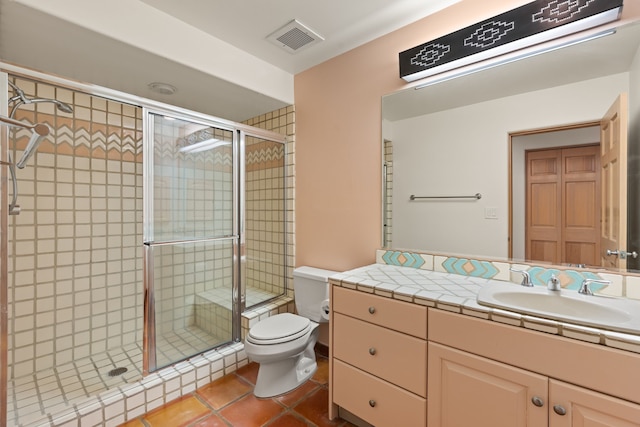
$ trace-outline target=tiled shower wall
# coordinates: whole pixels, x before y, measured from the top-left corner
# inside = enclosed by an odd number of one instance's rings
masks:
[[[233,226],[232,215],[232,151],[230,146],[222,146],[215,149],[191,154],[179,152],[181,147],[207,139],[214,138],[231,143],[234,132],[195,125],[178,120],[167,121],[161,116],[155,116],[154,153],[154,179],[153,242],[180,241],[232,235]],[[232,273],[232,240],[224,242],[205,242],[163,246],[152,246],[154,265],[154,296],[156,307],[156,333],[161,334],[182,330],[196,323],[196,304],[209,305],[214,301],[199,300],[198,295],[217,289],[227,288],[223,293],[231,301]],[[220,325],[220,342],[229,341],[231,337],[231,324]]]
[[[45,122],[53,132],[42,144],[25,169],[17,171],[21,214],[9,218],[9,377],[18,377],[131,343],[140,343],[142,338],[143,283],[142,272],[142,131],[141,108],[22,79],[13,80],[30,97],[58,99],[73,106],[74,112],[70,114],[57,111],[52,103],[21,105],[14,118],[28,123]],[[29,139],[30,131],[13,128],[10,133],[12,156],[20,155]]]
[[[246,190],[245,194],[246,216],[246,280],[247,294],[250,295],[252,289],[259,289],[275,296],[284,293],[285,277],[286,246],[285,241],[285,195],[284,191],[285,157],[285,148],[283,144],[248,137],[246,148]]]
[[[276,294],[283,291],[277,284],[283,283],[275,277],[286,265],[286,281],[287,295],[293,298],[293,281],[292,274],[295,264],[294,213],[295,139],[295,106],[288,106],[248,120],[245,123],[251,126],[276,132],[287,137],[285,154],[282,145],[249,138],[247,146],[246,198],[247,238],[247,249],[251,251],[247,266],[247,283],[260,289]],[[282,182],[286,187],[285,200],[280,199]],[[286,227],[283,241],[280,227]],[[280,214],[283,203],[286,207],[285,212]]]

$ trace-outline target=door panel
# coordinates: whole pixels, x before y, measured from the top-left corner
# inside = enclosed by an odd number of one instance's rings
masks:
[[[455,427],[480,425],[495,427],[542,427],[548,424],[548,410],[547,399],[548,381],[546,377],[430,342],[428,348],[428,407],[427,414],[429,427]],[[533,403],[533,399],[540,399],[541,407]]]
[[[567,263],[593,265],[598,265],[599,261],[600,206],[599,179],[599,150],[597,145],[589,146],[526,152],[527,170],[527,202],[526,259],[556,263]]]
[[[629,402],[555,380],[549,380],[549,396],[551,404],[549,422],[549,427],[640,427],[640,406]],[[558,405],[566,410],[566,415],[560,415],[552,408]]]
[[[561,249],[560,245],[561,235],[561,150],[546,150],[544,151],[534,151],[526,153],[527,176],[526,241],[526,258],[534,260],[556,263],[560,262],[561,256]]]
[[[599,189],[600,179],[599,146],[593,146],[562,149],[562,191],[562,210],[563,214],[562,227],[562,253],[561,262],[575,264],[598,265],[600,221],[600,194]]]
[[[620,268],[626,268],[626,260],[615,256],[606,256],[606,250],[618,250],[627,251],[627,152],[628,104],[627,95],[623,92],[606,113],[601,122],[601,154],[602,198],[601,257],[601,263],[603,267]]]

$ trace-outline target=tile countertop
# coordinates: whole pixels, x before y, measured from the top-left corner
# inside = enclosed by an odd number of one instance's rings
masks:
[[[381,264],[373,264],[330,276],[331,284],[385,297],[461,314],[575,339],[633,352],[640,353],[640,336],[622,333],[537,317],[480,305],[476,301],[476,295],[482,286],[492,283],[511,283],[507,282],[418,269]]]

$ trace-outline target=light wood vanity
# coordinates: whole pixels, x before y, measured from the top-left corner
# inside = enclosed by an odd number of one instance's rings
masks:
[[[330,418],[337,417],[339,406],[376,427],[397,426],[464,427],[515,427],[524,426],[547,427],[592,426],[623,427],[640,426],[640,354],[453,312],[417,304],[389,298],[333,284],[331,288],[332,310],[330,324]]]

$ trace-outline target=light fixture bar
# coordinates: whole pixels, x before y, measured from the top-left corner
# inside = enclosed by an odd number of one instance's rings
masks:
[[[481,65],[463,70],[462,71],[439,78],[435,78],[413,88],[417,90],[440,83],[476,73],[507,64],[557,50],[607,36],[617,33],[615,29],[611,29],[583,37],[540,49],[535,50],[519,55],[502,60],[494,61],[488,64]]]
[[[406,81],[411,82],[524,49],[553,40],[595,28],[619,19],[622,8],[622,0],[590,0],[583,4],[571,4],[566,7],[560,7],[561,0],[537,0],[473,25],[399,53],[400,77]]]

